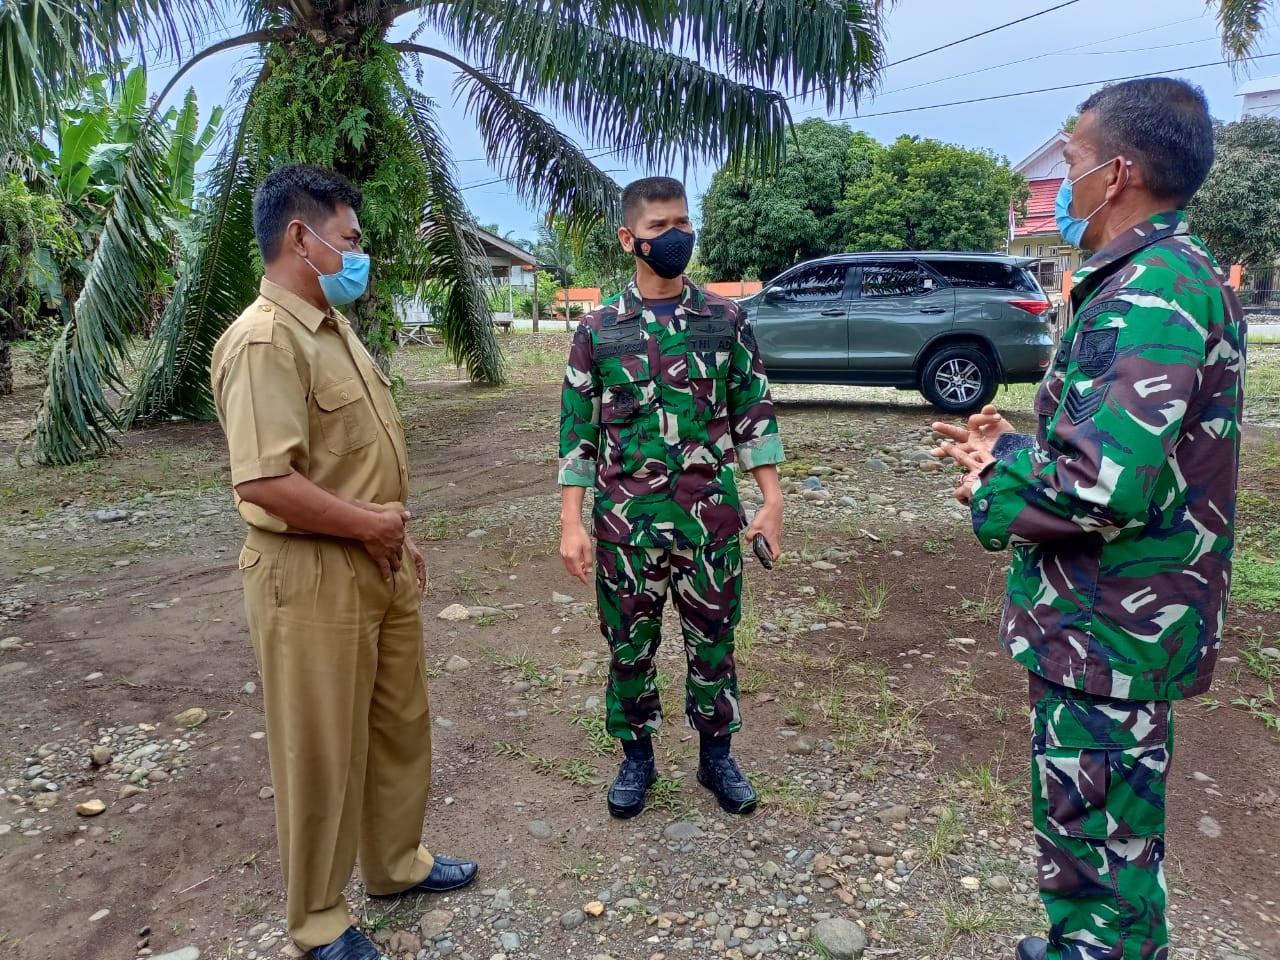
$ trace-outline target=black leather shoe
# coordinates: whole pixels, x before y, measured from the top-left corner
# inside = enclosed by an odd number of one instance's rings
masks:
[[[478,871],[478,864],[473,861],[456,859],[439,855],[433,855],[433,866],[427,877],[414,886],[395,894],[370,894],[373,898],[382,899],[389,897],[448,892],[466,886],[473,881]]]
[[[1016,953],[1017,960],[1046,960],[1048,943],[1046,939],[1039,937],[1025,937],[1017,944]]]
[[[380,960],[381,954],[371,941],[353,927],[349,927],[337,941],[311,949],[309,956],[314,960]]]
[[[758,800],[756,792],[730,753],[730,737],[710,737],[703,735],[701,745],[700,760],[697,777],[699,783],[714,793],[722,809],[735,814],[749,814],[756,808]]]
[[[648,790],[657,779],[651,741],[648,737],[632,741],[623,741],[625,756],[620,766],[619,771],[608,792],[607,804],[610,814],[617,818],[625,819],[634,817],[643,811]]]

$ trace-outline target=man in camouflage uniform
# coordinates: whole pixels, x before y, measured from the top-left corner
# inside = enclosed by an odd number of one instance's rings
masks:
[[[1164,873],[1165,793],[1173,746],[1172,702],[1209,689],[1229,593],[1243,393],[1245,330],[1238,301],[1203,243],[1189,234],[1183,209],[1210,169],[1214,149],[1211,123],[1202,92],[1181,81],[1159,78],[1108,86],[1085,102],[1066,154],[1069,170],[1057,208],[1063,237],[1096,253],[1078,272],[1072,298],[1074,318],[1034,403],[1040,426],[1036,437],[1018,437],[990,406],[963,428],[935,425],[949,439],[938,449],[970,470],[956,495],[972,506],[974,530],[988,550],[1014,546],[1001,637],[1010,654],[1031,671],[1032,809],[1039,855],[1039,885],[1050,923],[1048,938],[1028,937],[1017,945],[1018,960],[1164,960],[1169,956]]]
[[[746,533],[749,540],[762,533],[775,559],[780,549],[782,505],[776,465],[784,458],[766,377],[751,330],[733,302],[699,290],[682,275],[695,243],[684,187],[670,178],[646,178],[624,190],[620,243],[637,258],[637,273],[617,304],[587,314],[575,332],[563,390],[559,478],[563,495],[561,556],[569,573],[585,584],[592,562],[590,541],[581,514],[586,488],[594,487],[595,568],[600,627],[613,652],[605,701],[608,731],[622,741],[625,756],[608,796],[609,811],[618,818],[639,815],[656,774],[651,738],[662,722],[655,663],[664,605],[669,588],[681,620],[687,658],[686,717],[702,738],[698,778],[730,813],[749,813],[756,805],[756,794],[730,754],[730,736],[741,727],[734,659],[734,630],[740,615],[742,553],[738,537],[745,524],[735,483],[734,462],[755,476],[765,499]]]

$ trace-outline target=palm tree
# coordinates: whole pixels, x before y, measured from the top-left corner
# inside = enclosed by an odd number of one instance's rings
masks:
[[[729,157],[747,173],[765,173],[780,159],[791,118],[781,87],[835,108],[871,87],[882,63],[881,14],[889,0],[585,0],[243,0],[234,7],[243,32],[188,55],[169,86],[211,55],[237,49],[247,55],[227,124],[228,135],[179,284],[141,363],[142,379],[129,390],[122,381],[126,318],[140,306],[127,274],[156,255],[146,221],[163,209],[162,189],[149,178],[147,137],[125,160],[118,216],[110,220],[94,269],[54,369],[36,432],[37,457],[64,463],[111,444],[117,420],[101,384],[129,393],[125,416],[210,416],[207,362],[216,337],[254,295],[254,249],[250,215],[253,186],[267,171],[284,162],[303,161],[332,166],[358,182],[368,198],[362,216],[377,263],[371,291],[352,316],[375,349],[391,339],[393,300],[431,283],[439,296],[442,332],[451,351],[476,380],[499,381],[502,363],[489,320],[485,286],[447,140],[431,100],[412,81],[444,96],[448,77],[478,126],[487,157],[530,205],[560,212],[576,231],[617,212],[618,185],[593,162],[606,154],[636,166],[669,168]],[[0,115],[19,117],[22,129],[41,126],[52,115],[51,94],[117,58],[136,35],[172,52],[209,37],[219,0],[5,0],[0,12],[0,76]],[[389,40],[392,24],[409,17],[440,45]],[[575,144],[543,110],[568,120],[603,153],[591,154]]]

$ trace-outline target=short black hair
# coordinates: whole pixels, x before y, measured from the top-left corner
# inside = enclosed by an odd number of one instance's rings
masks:
[[[1188,202],[1207,177],[1214,158],[1213,126],[1203,89],[1185,81],[1166,77],[1157,77],[1128,81],[1101,88],[1079,106],[1080,114],[1091,111],[1095,114],[1094,128],[1100,160],[1123,155],[1136,161],[1142,170],[1151,193],[1158,198],[1174,200],[1181,206]]]
[[[279,255],[287,225],[294,219],[321,221],[333,215],[340,204],[347,204],[358,212],[363,202],[362,192],[348,178],[332,170],[306,164],[292,164],[277,169],[268,174],[256,190],[253,202],[253,221],[255,233],[264,262],[269,263]]]
[[[622,197],[623,224],[629,228],[635,223],[645,203],[678,200],[687,201],[687,195],[684,185],[673,177],[645,177],[631,183],[623,190]]]

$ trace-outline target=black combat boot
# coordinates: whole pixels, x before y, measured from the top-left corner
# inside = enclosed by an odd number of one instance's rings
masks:
[[[731,736],[716,737],[701,734],[700,759],[697,777],[699,783],[712,791],[723,809],[733,814],[747,814],[753,811],[757,804],[757,794],[730,754]]]
[[[1048,942],[1042,937],[1025,937],[1017,944],[1016,955],[1017,960],[1046,960]]]
[[[608,793],[607,803],[610,814],[618,818],[632,818],[642,813],[648,789],[653,785],[657,777],[651,738],[647,736],[634,740],[622,740],[625,755],[617,775]]]

